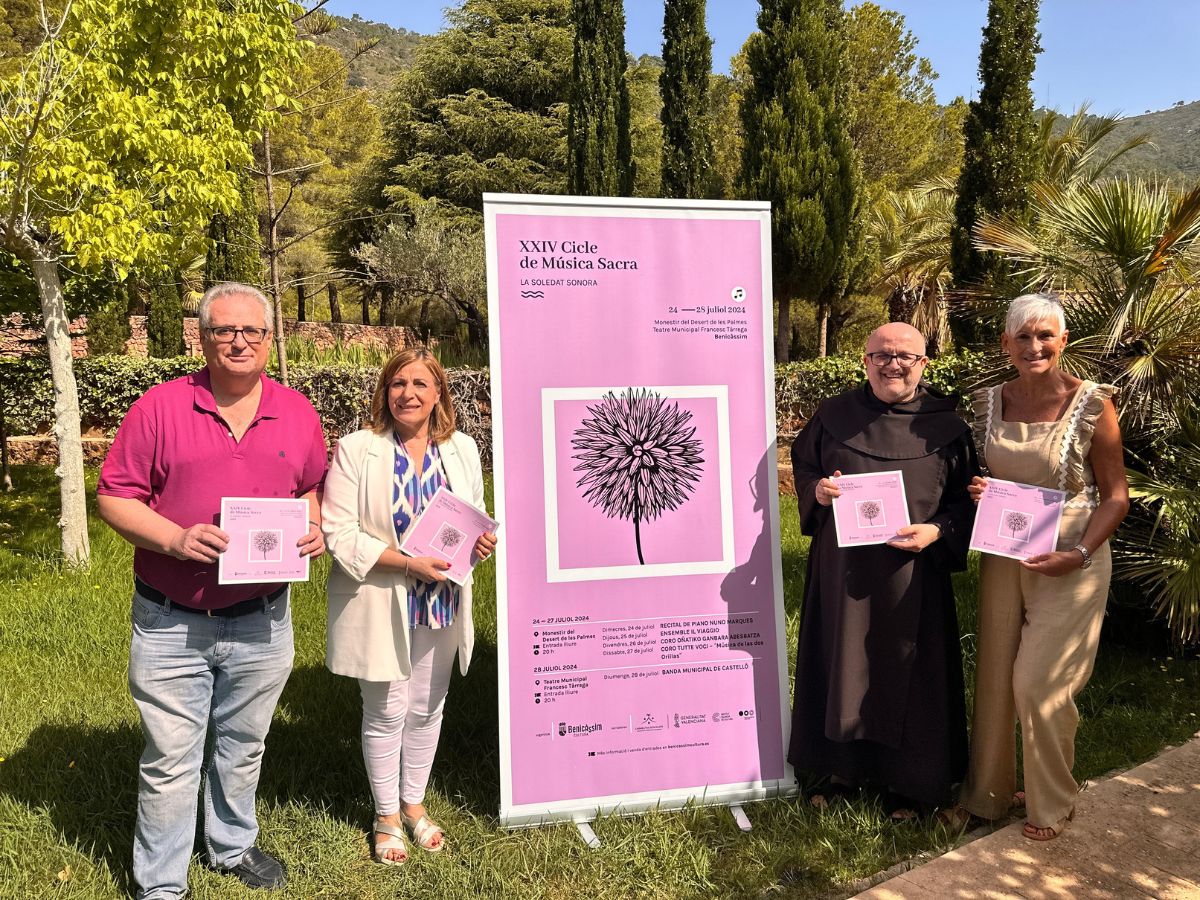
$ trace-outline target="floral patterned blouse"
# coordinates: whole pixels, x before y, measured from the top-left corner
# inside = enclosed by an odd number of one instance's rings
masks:
[[[440,454],[435,443],[428,442],[420,477],[399,435],[393,435],[396,443],[393,488],[392,516],[398,540],[402,541],[408,528],[420,515],[426,504],[446,481]],[[460,588],[451,581],[429,582],[410,577],[408,585],[409,626],[423,625],[432,628],[445,628],[452,624],[460,604]]]

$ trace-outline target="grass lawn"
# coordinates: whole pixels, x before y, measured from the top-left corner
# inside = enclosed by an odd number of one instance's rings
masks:
[[[587,851],[571,825],[507,832],[497,828],[498,772],[497,678],[493,567],[484,565],[476,583],[477,646],[470,676],[454,680],[428,802],[433,816],[446,827],[449,850],[436,856],[414,852],[409,864],[396,870],[371,863],[365,834],[372,812],[359,746],[359,701],[356,684],[324,670],[324,578],[327,561],[295,592],[296,663],[269,738],[258,802],[263,846],[287,860],[292,875],[286,898],[467,897],[819,897],[838,893],[845,884],[919,853],[943,851],[956,839],[938,826],[892,826],[872,803],[817,813],[795,799],[747,805],[754,831],[743,835],[722,807],[601,820],[594,825],[603,848]],[[16,468],[14,494],[0,496],[0,897],[119,897],[132,890],[129,869],[141,735],[126,683],[131,577],[131,549],[94,518],[91,526],[93,566],[89,573],[69,573],[55,564],[57,488],[49,469]],[[1076,775],[1089,778],[1140,761],[1196,732],[1200,702],[1200,662],[1135,650],[1106,639],[1091,683],[1083,695]],[[789,652],[794,653],[806,541],[799,536],[793,500],[782,502]],[[196,859],[189,879],[198,898],[263,898],[208,870]],[[970,572],[957,581],[969,682],[973,663],[975,580]]]

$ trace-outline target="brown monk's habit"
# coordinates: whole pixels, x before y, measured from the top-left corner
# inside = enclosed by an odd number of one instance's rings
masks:
[[[955,401],[922,385],[915,400],[891,405],[880,402],[866,385],[823,402],[793,444],[792,457],[803,534],[812,536],[798,647],[795,698],[789,760],[802,775],[835,776],[854,784],[870,784],[930,805],[950,802],[952,785],[963,780],[967,762],[967,734],[960,649],[951,572],[964,569],[974,510],[966,485],[979,470],[966,423],[955,413]],[[845,475],[902,470],[911,522],[940,524],[942,537],[918,554],[882,545],[838,548],[831,509],[815,502],[815,483],[838,469]]]

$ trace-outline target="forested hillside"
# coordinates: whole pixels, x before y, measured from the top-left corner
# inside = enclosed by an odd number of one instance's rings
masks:
[[[1111,171],[1115,173],[1155,176],[1176,180],[1200,176],[1200,100],[1159,111],[1124,117],[1115,132],[1101,145],[1107,148],[1115,147],[1137,134],[1149,133],[1153,145],[1136,148],[1116,162]],[[375,49],[353,63],[350,68],[350,86],[369,88],[374,94],[386,88],[395,74],[409,64],[423,36],[413,32],[370,21],[356,15],[350,18],[333,16],[337,29],[319,38],[319,42],[337,49],[348,58],[359,42],[378,39],[379,43]],[[661,60],[647,56],[641,62],[661,65]],[[1106,113],[1104,109],[1093,109],[1098,113]],[[1073,110],[1063,109],[1065,115]]]
[[[376,93],[386,89],[398,71],[410,63],[412,55],[422,38],[420,34],[367,20],[356,14],[350,18],[331,16],[336,26],[333,30],[316,38],[318,43],[335,48],[346,58],[352,57],[358,46],[366,41],[378,41],[377,47],[351,62],[348,82],[350,87],[362,87]]]

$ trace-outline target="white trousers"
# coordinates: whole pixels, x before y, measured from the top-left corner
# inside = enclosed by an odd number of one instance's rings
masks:
[[[441,730],[443,710],[457,647],[454,628],[433,629],[417,625],[411,631],[410,647],[412,670],[410,679],[385,682],[359,680],[363,702],[362,739],[364,758],[377,816],[398,813],[401,803],[418,804],[423,802]]]

